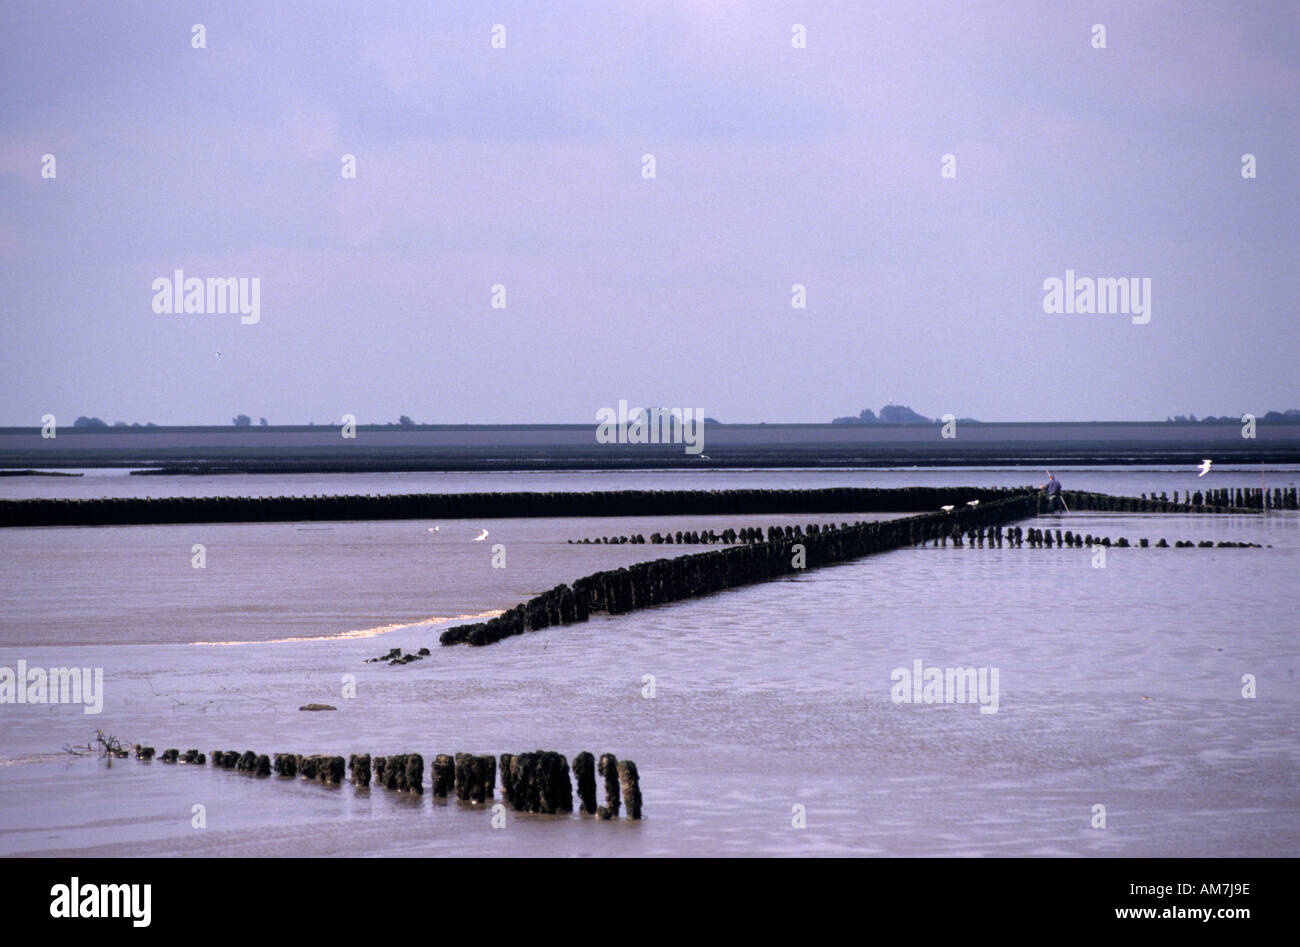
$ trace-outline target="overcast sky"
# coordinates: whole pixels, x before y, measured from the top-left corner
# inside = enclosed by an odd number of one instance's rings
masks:
[[[1300,6],[1292,2],[903,3],[659,2],[28,4],[5,0],[0,41],[0,424],[38,425],[43,414],[161,423],[227,423],[238,411],[276,423],[373,422],[585,422],[619,401],[699,408],[722,421],[820,421],[890,402],[988,420],[1120,420],[1300,407],[1297,143],[1300,139]],[[188,276],[259,278],[260,322],[244,326],[238,315],[154,313],[152,283],[179,268]],[[1078,276],[1151,278],[1151,321],[1139,326],[1126,314],[1045,314],[1043,281]],[[791,308],[794,283],[807,286],[807,309]],[[356,179],[341,176],[343,154],[356,155]],[[491,307],[493,284],[506,286],[506,309]],[[1257,178],[1242,178],[1245,153],[1256,155]],[[806,26],[806,49],[792,46],[792,25]],[[956,178],[941,177],[943,155],[955,155]],[[205,26],[206,49],[192,48],[194,23]],[[493,24],[505,26],[505,49],[492,48]],[[1093,48],[1093,24],[1105,25],[1105,49]],[[42,178],[43,155],[55,155],[55,178]],[[642,155],[655,155],[655,178],[643,177]]]

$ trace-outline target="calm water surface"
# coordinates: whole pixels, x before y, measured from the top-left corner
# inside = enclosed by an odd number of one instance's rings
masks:
[[[825,469],[707,469],[693,470],[462,472],[392,472],[344,474],[241,474],[202,476],[134,476],[124,468],[85,469],[80,477],[0,477],[0,498],[56,497],[73,498],[111,497],[240,496],[437,493],[719,489],[805,489],[843,487],[971,486],[984,487],[1039,485],[1046,479],[1043,469],[1025,467],[982,467]],[[1122,494],[1189,492],[1207,487],[1260,487],[1260,467],[1215,466],[1209,478],[1198,478],[1198,468],[1116,467],[1054,468],[1065,488]],[[1268,488],[1300,485],[1300,467],[1266,467],[1262,479]]]
[[[767,524],[783,517],[489,521],[489,540],[473,542],[479,523],[361,522],[0,531],[0,665],[103,667],[106,697],[99,716],[69,705],[0,705],[0,854],[247,855],[1086,855],[1294,855],[1300,852],[1299,637],[1300,516],[1281,512],[1266,517],[1080,514],[1060,519],[1062,527],[1113,537],[1257,541],[1267,549],[1111,549],[1101,569],[1087,550],[913,548],[685,603],[523,636],[483,649],[437,647],[446,621],[510,606],[542,589],[595,570],[680,551],[668,546],[569,546],[566,539],[641,531]],[[155,746],[338,754],[416,752],[609,751],[638,762],[647,815],[640,824],[509,813],[505,829],[492,829],[488,808],[190,767],[69,757],[61,745],[90,739],[96,729]],[[999,668],[999,712],[981,715],[975,705],[893,704],[891,669],[924,665]],[[1057,472],[1068,485],[1135,493],[1174,489],[1149,471]],[[624,475],[534,475],[526,489],[623,489]],[[392,647],[433,649],[429,659],[402,668],[363,662]],[[966,471],[960,483],[1019,483],[1020,471]],[[865,471],[891,485],[945,481]],[[191,544],[206,544],[207,569],[190,567]],[[367,492],[325,485],[267,492]],[[1107,828],[1089,827],[1094,804],[1106,805]],[[1258,697],[1242,699],[1242,675],[1255,675]],[[506,569],[491,568],[493,544],[506,546]],[[207,828],[191,827],[193,805],[205,806]],[[335,704],[337,712],[298,712],[311,701]],[[791,827],[793,806],[805,807],[807,828]],[[793,485],[832,485],[804,470]],[[341,696],[346,674],[356,675],[356,698]],[[646,674],[654,676],[654,699],[642,697]]]

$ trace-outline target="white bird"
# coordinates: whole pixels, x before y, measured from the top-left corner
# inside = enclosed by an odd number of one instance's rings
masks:
[[[222,356],[220,352],[219,351],[215,353],[215,357],[219,360],[220,360]]]
[[[436,526],[431,528],[427,528],[427,531],[431,533],[438,533],[441,528]]]
[[[940,508],[943,512],[947,513],[951,513],[955,509],[955,505],[945,505]]]
[[[1204,459],[1201,463],[1199,469],[1198,477],[1202,477],[1209,472],[1212,466],[1212,459]]]
[[[978,507],[980,500],[976,500],[968,501],[966,505],[973,508]]]
[[[489,531],[486,529],[482,529],[480,534],[475,537],[473,541],[484,541],[487,537],[489,535]]]

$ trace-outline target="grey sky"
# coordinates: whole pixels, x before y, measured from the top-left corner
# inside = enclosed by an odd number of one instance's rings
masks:
[[[697,408],[724,421],[822,421],[894,400],[923,412],[1002,420],[1131,419],[1300,407],[1296,144],[1300,139],[1300,5],[1292,3],[665,3],[161,4],[6,3],[0,35],[0,423],[38,425],[43,414],[165,423],[226,423],[236,411],[282,423],[395,420],[400,412],[427,422],[584,422],[620,400]],[[261,322],[242,326],[237,315],[154,314],[151,281],[180,268],[189,276],[261,278]],[[1070,268],[1080,276],[1152,278],[1152,317],[1043,313],[1043,281]],[[808,309],[791,309],[791,284],[807,285]],[[1242,153],[1257,156],[1258,179],[1242,179]],[[191,24],[205,24],[207,49],[191,49]],[[494,283],[507,286],[507,309],[490,308]],[[340,176],[342,154],[357,156],[357,179]],[[807,49],[791,48],[793,23],[807,26]],[[56,155],[57,178],[41,179],[43,154]],[[956,155],[957,178],[940,177],[943,154]],[[642,154],[655,154],[657,178],[642,179]],[[1106,49],[1091,47],[1092,24],[1106,25]],[[506,26],[506,49],[490,47],[494,23]]]

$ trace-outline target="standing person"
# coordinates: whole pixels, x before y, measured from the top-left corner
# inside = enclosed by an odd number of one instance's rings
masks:
[[[1048,504],[1047,513],[1055,512],[1058,504],[1062,503],[1060,495],[1062,487],[1060,481],[1056,479],[1050,471],[1047,471],[1048,475],[1048,481],[1041,487],[1046,489],[1048,500]]]

